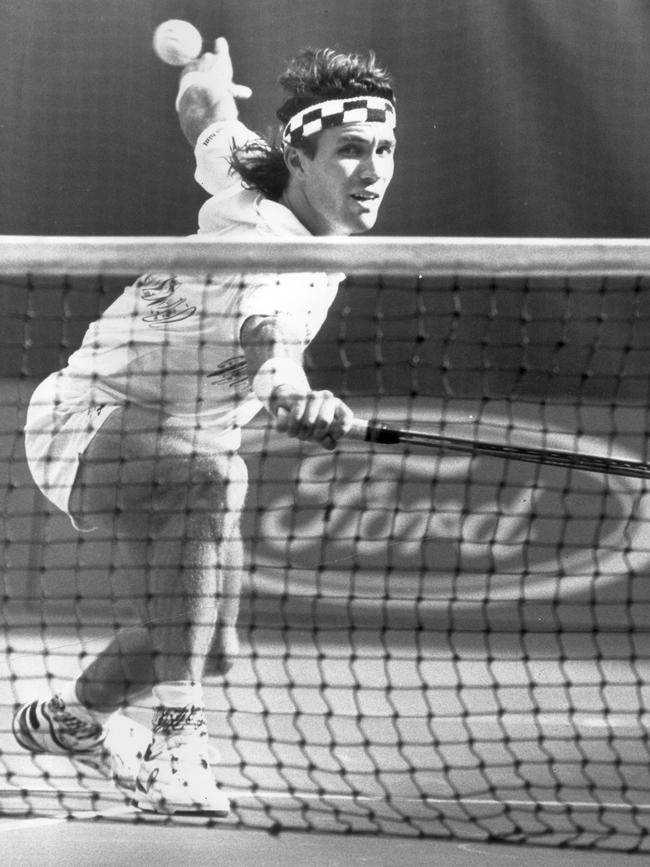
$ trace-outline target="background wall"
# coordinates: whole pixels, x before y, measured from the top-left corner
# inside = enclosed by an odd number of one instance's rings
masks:
[[[0,0],[0,173],[2,234],[191,234],[203,193],[192,180],[193,158],[179,130],[173,109],[177,72],[157,61],[150,48],[154,25],[171,16],[189,19],[209,38],[224,34],[230,40],[238,80],[253,87],[254,97],[242,115],[249,125],[262,133],[272,124],[280,93],[276,80],[290,57],[305,44],[330,44],[346,49],[372,48],[395,75],[399,98],[399,168],[377,232],[382,234],[466,235],[646,236],[650,222],[650,161],[646,158],[650,136],[650,6],[643,0],[296,0]]]

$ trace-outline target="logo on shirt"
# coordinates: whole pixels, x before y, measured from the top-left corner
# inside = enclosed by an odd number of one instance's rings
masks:
[[[213,385],[221,385],[230,388],[234,388],[243,383],[247,383],[248,379],[247,368],[245,356],[236,356],[225,360],[219,364],[215,370],[208,373],[206,375]]]
[[[197,308],[189,304],[185,298],[177,294],[177,289],[182,285],[176,278],[166,275],[147,274],[139,277],[134,286],[140,290],[140,296],[150,309],[150,313],[142,317],[142,321],[152,328],[162,327],[182,321],[190,317],[195,313]]]

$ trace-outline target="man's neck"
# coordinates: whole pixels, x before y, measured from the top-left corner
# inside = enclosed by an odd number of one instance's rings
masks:
[[[323,219],[319,214],[310,204],[304,195],[302,190],[299,186],[295,185],[290,182],[278,202],[290,210],[293,214],[305,227],[311,234],[317,236],[331,235],[338,234]]]

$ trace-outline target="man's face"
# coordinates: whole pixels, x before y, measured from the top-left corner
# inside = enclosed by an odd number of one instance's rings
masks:
[[[396,143],[393,129],[389,125],[371,122],[356,122],[325,130],[319,134],[314,157],[303,159],[304,174],[302,180],[303,193],[309,210],[308,228],[316,235],[347,235],[365,232],[374,226],[385,193],[394,171],[394,155]]]

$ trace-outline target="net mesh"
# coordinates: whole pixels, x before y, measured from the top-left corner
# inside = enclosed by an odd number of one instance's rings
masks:
[[[333,454],[277,434],[262,413],[245,428],[241,450],[251,481],[242,520],[246,555],[240,619],[241,656],[225,676],[204,681],[211,737],[220,754],[215,773],[234,803],[231,826],[502,840],[647,852],[650,823],[648,716],[650,657],[649,525],[644,481],[553,467],[344,441]],[[23,431],[27,406],[37,382],[64,365],[90,325],[137,275],[134,263],[172,272],[192,268],[209,290],[218,269],[264,271],[276,266],[299,272],[309,260],[349,273],[321,331],[306,352],[311,385],[340,394],[358,415],[474,437],[648,460],[649,266],[646,245],[432,241],[271,244],[252,252],[232,244],[214,245],[132,239],[88,245],[84,239],[13,239],[4,245],[1,396],[3,596],[0,695],[0,809],[3,815],[87,815],[89,810],[120,821],[140,820],[110,785],[62,757],[26,754],[10,735],[15,707],[72,680],[121,629],[137,622],[132,603],[140,588],[125,577],[114,537],[101,531],[81,534],[35,487],[26,464]],[[145,724],[151,719],[151,700],[146,696],[128,711]]]

